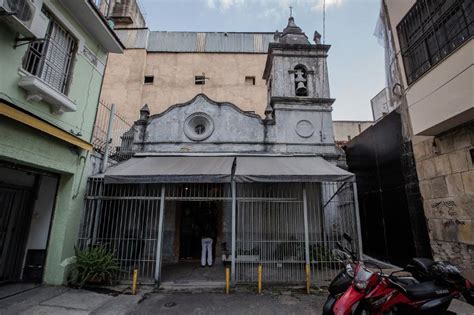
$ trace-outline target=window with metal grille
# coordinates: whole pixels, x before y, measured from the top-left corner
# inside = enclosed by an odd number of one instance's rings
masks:
[[[24,59],[23,64],[23,68],[30,73],[38,77],[51,87],[61,93],[66,94],[66,90],[71,70],[71,62],[73,58],[76,46],[76,40],[47,12],[43,12],[49,17],[49,26],[44,41],[36,42],[31,43]]]
[[[474,14],[474,6],[472,0],[418,0],[398,25],[397,28],[401,49],[402,56],[408,84],[410,84],[447,56],[451,52],[472,37],[474,30],[473,18]]]

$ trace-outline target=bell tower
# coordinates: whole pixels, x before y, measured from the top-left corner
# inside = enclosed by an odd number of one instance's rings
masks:
[[[287,27],[281,33],[277,31],[275,34],[275,42],[270,43],[266,65],[263,76],[269,88],[269,100],[274,97],[296,97],[319,98],[329,98],[329,86],[326,60],[330,46],[321,44],[319,32],[315,32],[314,37],[315,44],[311,44],[306,35],[295,23],[294,18],[290,16]]]
[[[330,45],[321,44],[321,36],[318,32],[314,33],[312,44],[301,28],[296,25],[294,17],[290,16],[287,25],[282,32],[276,31],[274,38],[275,42],[270,43],[263,78],[266,82],[268,92],[265,122],[268,124],[274,124],[274,135],[277,140],[284,141],[291,141],[310,144],[314,146],[320,146],[321,150],[326,151],[322,147],[334,143],[331,112],[334,101],[330,96],[327,68],[327,59]]]

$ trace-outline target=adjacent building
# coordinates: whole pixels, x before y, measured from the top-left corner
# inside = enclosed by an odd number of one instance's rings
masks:
[[[377,95],[372,98],[370,102],[374,121],[378,121],[386,115],[393,111],[396,107],[390,100],[390,94],[387,89],[388,88],[383,88]]]
[[[383,0],[378,32],[385,45],[388,102],[397,109],[389,115],[394,129],[401,136],[392,143],[402,149],[390,150],[389,142],[380,141],[378,150],[400,153],[386,156],[388,161],[400,161],[404,172],[404,196],[415,201],[407,204],[408,217],[413,227],[414,244],[410,245],[414,253],[429,255],[423,244],[428,236],[433,257],[450,261],[457,264],[472,278],[474,236],[472,219],[474,215],[474,105],[473,82],[474,78],[473,3],[467,0],[463,1],[412,0],[408,1]],[[384,213],[371,208],[372,217],[389,215],[394,219],[398,210],[393,209]],[[373,179],[367,187],[368,191],[377,188]],[[363,145],[358,146],[353,142],[352,150],[364,149]],[[416,200],[421,192],[421,204]],[[386,243],[379,246],[397,246]],[[378,128],[387,132],[388,128]],[[385,117],[378,123],[384,123]]]
[[[375,123],[372,121],[360,121],[338,120],[333,121],[334,139],[336,144],[341,147],[363,132],[365,130]]]
[[[0,281],[42,281],[52,284],[61,284],[65,281],[69,256],[73,255],[79,228],[86,178],[89,173],[91,146],[90,142],[108,53],[122,53],[122,45],[92,1],[86,0],[23,0],[18,1],[2,1],[0,5],[0,223]]]

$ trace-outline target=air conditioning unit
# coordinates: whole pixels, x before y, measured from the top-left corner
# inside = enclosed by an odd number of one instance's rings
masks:
[[[48,18],[41,11],[42,1],[36,0],[35,1],[29,0],[0,0],[0,21],[4,22],[13,30],[18,32],[25,37],[30,38],[44,38],[46,33],[49,22]]]

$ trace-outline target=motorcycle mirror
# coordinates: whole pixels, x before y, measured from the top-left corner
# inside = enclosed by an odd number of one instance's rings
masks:
[[[351,236],[346,233],[343,234],[344,239],[350,243],[352,243],[352,239]]]

